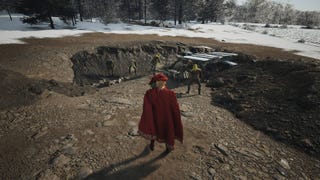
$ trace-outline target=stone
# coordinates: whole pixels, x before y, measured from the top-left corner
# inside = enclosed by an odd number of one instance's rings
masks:
[[[101,112],[102,114],[106,114],[110,111],[106,109]]]
[[[54,79],[52,79],[48,81],[49,84],[53,86],[58,86],[57,80],[56,82]]]
[[[287,160],[283,159],[281,159],[279,163],[282,167],[288,170],[290,169],[289,162],[288,164]]]
[[[67,145],[64,147],[63,148],[61,151],[63,154],[72,155],[76,154],[77,150],[77,148],[75,147],[70,146],[72,145]]]
[[[280,167],[276,167],[276,169],[282,176],[287,177],[287,172],[284,168]]]
[[[264,156],[260,153],[252,149],[244,148],[238,148],[240,149],[236,149],[236,153],[237,152],[245,156],[247,156],[251,158],[257,159],[258,158],[263,158]]]
[[[131,126],[136,126],[138,124],[136,122],[132,121],[128,121],[128,125]]]
[[[111,115],[109,114],[105,116],[104,120],[109,120],[111,117]]]
[[[208,172],[211,176],[214,176],[216,173],[215,169],[211,168],[210,169],[209,167]]]
[[[12,112],[8,111],[6,113],[6,118],[10,121],[14,120],[15,118],[14,114]]]
[[[196,145],[194,146],[193,147],[193,152],[196,153],[204,154],[205,152],[205,148],[201,146]]]
[[[216,120],[223,120],[225,119],[221,116],[217,115],[216,118]]]
[[[241,175],[236,177],[240,180],[247,180],[248,179],[247,176],[243,175]]]
[[[223,154],[223,155],[228,156],[228,149],[224,146],[221,144],[214,144],[214,146],[217,150]]]
[[[106,127],[114,125],[115,121],[104,121],[103,124],[104,127]]]
[[[109,99],[104,100],[108,103],[112,103],[124,105],[132,105],[132,102],[130,100],[122,98],[112,97]]]
[[[247,167],[247,171],[251,174],[257,174],[257,170],[253,168]]]
[[[239,168],[235,167],[231,169],[233,170],[231,171],[235,172],[239,172],[241,170]]]
[[[128,135],[133,136],[139,136],[138,129],[137,127],[133,127],[135,128],[131,128],[128,133]]]
[[[38,174],[36,179],[39,180],[60,180],[60,178],[56,175],[49,169],[48,169],[44,171],[39,173],[40,174]]]
[[[191,112],[181,112],[181,115],[185,117],[194,117],[194,114]]]
[[[68,157],[62,154],[59,155],[53,159],[52,164],[57,167],[61,167],[70,162],[71,159]]]
[[[231,168],[229,164],[225,164],[222,166],[222,170],[227,171],[229,171]]]
[[[81,109],[85,109],[89,108],[89,104],[80,104],[76,106],[78,107],[76,108]]]
[[[251,149],[251,150],[247,152],[249,152],[254,156],[257,158],[261,158],[261,159],[265,156],[260,153],[256,151]]]
[[[270,154],[270,150],[268,146],[264,145],[263,146],[262,144],[261,149],[264,153],[265,155],[270,156],[271,152]]]
[[[94,125],[99,128],[102,127],[102,123],[100,122],[98,122]]]
[[[200,176],[194,172],[193,172],[189,175],[191,179],[196,180],[201,180],[201,176]]]
[[[285,180],[286,178],[278,174],[276,175],[275,175],[272,177],[276,180]]]
[[[74,141],[78,141],[78,140],[75,136],[74,134],[66,134],[68,135],[64,138],[67,140]]]
[[[93,171],[91,168],[87,167],[82,167],[79,171],[77,176],[79,180],[80,179],[83,179],[87,177],[94,172]]]
[[[31,85],[31,88],[30,86],[28,90],[33,93],[37,95],[43,94],[41,93],[45,90],[38,84],[33,84],[35,85]]]
[[[304,146],[309,147],[313,147],[313,145],[310,139],[306,138],[307,139],[302,139],[301,141]]]
[[[43,128],[38,132],[33,135],[32,134],[32,139],[36,140],[43,136],[47,134],[48,130],[47,132],[48,128],[46,127]]]
[[[180,111],[185,112],[190,111],[190,107],[188,105],[182,104],[180,106]]]
[[[41,95],[39,96],[43,99],[48,98],[54,93],[52,91],[45,89]]]
[[[306,174],[302,172],[301,171],[301,175],[303,178],[301,179],[306,180],[310,180],[310,178],[306,176]]]
[[[89,129],[85,131],[84,134],[87,135],[94,135],[95,133],[91,130]]]

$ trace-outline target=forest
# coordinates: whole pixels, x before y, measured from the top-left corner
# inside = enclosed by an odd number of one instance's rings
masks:
[[[117,22],[126,22],[156,25],[165,25],[162,23],[169,20],[173,21],[174,25],[181,24],[186,22],[195,21],[203,23],[218,22],[224,23],[227,22],[240,22],[263,23],[267,25],[271,24],[294,25],[302,25],[308,28],[314,28],[319,26],[320,22],[320,11],[304,11],[296,10],[293,5],[286,3],[281,3],[269,0],[247,0],[243,5],[238,5],[236,0],[141,0],[0,0],[0,10],[6,11],[11,19],[11,13],[20,13],[26,15],[22,20],[24,23],[35,24],[42,22],[49,22],[52,29],[55,28],[51,17],[59,17],[66,23],[75,25],[78,21],[89,20],[94,18],[98,18],[105,24]]]

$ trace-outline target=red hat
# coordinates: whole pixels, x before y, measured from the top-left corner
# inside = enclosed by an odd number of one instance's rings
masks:
[[[151,84],[157,81],[167,81],[168,79],[168,77],[162,73],[161,73],[154,75],[149,83],[150,84]]]

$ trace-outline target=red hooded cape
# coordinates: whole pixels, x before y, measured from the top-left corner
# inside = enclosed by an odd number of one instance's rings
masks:
[[[139,125],[139,131],[140,135],[150,140],[156,140],[159,142],[164,142],[173,148],[175,139],[180,140],[178,141],[183,142],[183,129],[181,119],[180,111],[176,96],[174,92],[166,88],[158,89],[159,88],[148,89],[144,97],[143,111]]]

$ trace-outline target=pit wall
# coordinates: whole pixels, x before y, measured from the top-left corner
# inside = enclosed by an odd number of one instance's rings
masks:
[[[75,54],[71,59],[73,64],[72,68],[74,72],[74,82],[78,84],[85,85],[96,83],[100,80],[105,79],[110,79],[122,77],[126,76],[130,76],[129,72],[129,68],[131,61],[135,61],[137,66],[137,75],[139,76],[149,74],[151,69],[151,60],[158,51],[161,55],[161,63],[166,65],[176,61],[176,55],[188,49],[186,46],[178,46],[174,44],[168,45],[151,43],[149,44],[144,44],[136,45],[129,47],[103,46],[95,48],[95,52],[91,53],[87,51],[81,51]]]
[[[157,41],[148,43],[123,46],[101,46],[96,48],[94,52],[82,51],[75,54],[71,59],[73,64],[72,68],[74,72],[74,83],[82,85],[91,85],[103,81],[107,81],[120,78],[121,77],[134,77],[147,75],[152,73],[151,70],[151,62],[156,53],[161,53],[161,63],[165,68],[170,66],[177,61],[178,57],[177,55],[182,54],[189,51],[193,53],[208,52],[208,47],[202,46],[189,46],[181,43],[165,42],[159,42]],[[137,70],[137,74],[129,74],[129,68],[132,61],[136,61]],[[244,55],[239,55],[237,61],[245,61],[249,58]]]

